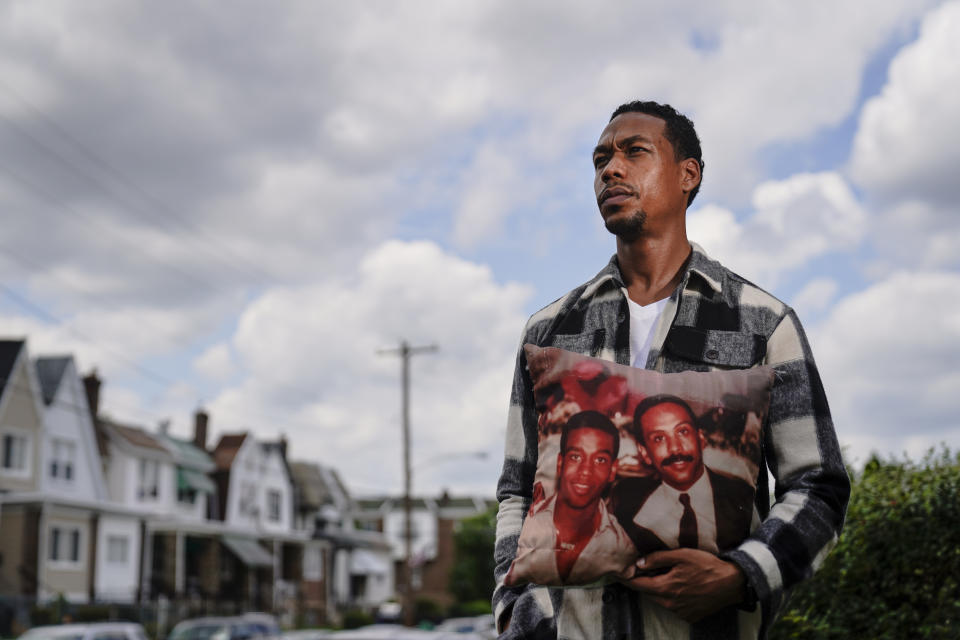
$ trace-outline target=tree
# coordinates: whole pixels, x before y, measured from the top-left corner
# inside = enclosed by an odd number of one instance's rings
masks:
[[[931,450],[920,464],[905,460],[872,458],[854,481],[845,527],[839,543],[814,578],[797,588],[783,617],[770,631],[772,640],[792,638],[873,638],[880,639],[919,638],[956,638],[960,624],[960,458],[945,450],[938,455]]]
[[[494,566],[494,548],[497,508],[495,504],[484,513],[462,520],[454,536],[454,563],[450,573],[449,587],[458,604],[463,605],[479,601],[486,602],[488,606],[495,585],[493,576]]]

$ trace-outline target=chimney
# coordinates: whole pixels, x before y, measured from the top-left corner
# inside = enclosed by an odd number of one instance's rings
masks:
[[[164,419],[159,421],[158,428],[158,432],[163,435],[169,435],[169,431],[171,422],[170,419]]]
[[[88,375],[83,378],[83,382],[90,411],[94,424],[96,424],[99,411],[99,405],[101,380],[98,376],[95,367]]]
[[[208,413],[201,408],[196,410],[195,415],[193,444],[200,449],[206,451],[207,443],[207,433],[209,417]]]
[[[278,443],[283,459],[286,460],[287,458],[287,452],[288,442],[286,436],[281,433]]]

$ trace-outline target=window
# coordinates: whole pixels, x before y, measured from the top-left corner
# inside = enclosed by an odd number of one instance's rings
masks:
[[[279,491],[273,490],[269,490],[267,493],[267,497],[268,517],[270,521],[277,522],[281,520],[281,495]]]
[[[138,497],[142,500],[156,500],[158,496],[159,478],[159,463],[155,460],[140,459],[139,482]]]
[[[107,563],[119,563],[124,564],[128,562],[129,539],[125,536],[109,535],[106,538]]]
[[[196,503],[197,491],[191,487],[185,488],[178,488],[178,502],[182,504],[187,504],[192,505]]]
[[[313,581],[319,581],[323,579],[323,557],[321,548],[314,546],[304,548],[303,565],[303,579]]]
[[[257,516],[258,510],[256,504],[256,486],[250,483],[241,483],[239,503],[239,510],[241,514],[245,514],[253,516]]]
[[[80,562],[80,540],[81,536],[79,528],[58,526],[52,526],[50,530],[48,558],[51,562],[60,563],[70,563],[75,564]]]
[[[52,457],[50,463],[50,477],[58,480],[69,481],[73,480],[76,454],[76,444],[72,441],[61,439],[54,439],[52,445]]]
[[[17,433],[12,433],[8,431],[2,434],[2,458],[0,458],[0,469],[6,472],[21,475],[26,475],[29,471],[29,454],[28,449],[29,441],[27,436]]]

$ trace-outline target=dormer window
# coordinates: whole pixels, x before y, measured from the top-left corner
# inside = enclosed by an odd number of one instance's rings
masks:
[[[155,460],[140,459],[139,478],[138,495],[139,499],[146,501],[152,501],[157,500],[159,493],[159,462]]]
[[[4,428],[0,433],[0,471],[6,475],[19,476],[26,476],[30,474],[30,439],[26,432],[16,429]]]
[[[281,495],[279,491],[273,490],[267,490],[267,507],[268,519],[273,522],[279,522],[281,518]]]
[[[71,441],[57,438],[52,441],[52,453],[49,470],[52,479],[68,482],[74,480],[74,475],[76,452],[76,444]]]

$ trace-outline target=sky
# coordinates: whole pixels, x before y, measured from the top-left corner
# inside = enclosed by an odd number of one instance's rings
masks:
[[[400,359],[381,352],[405,341],[439,348],[411,359],[412,460],[415,492],[493,495],[502,460],[508,395],[516,351],[526,317],[599,272],[615,249],[593,199],[590,153],[615,106],[637,98],[668,102],[694,119],[707,163],[700,193],[688,213],[688,235],[709,254],[795,307],[809,336],[848,462],[860,466],[873,454],[919,458],[932,446],[960,447],[960,181],[955,176],[960,154],[960,2],[793,3],[746,0],[684,3],[461,0],[457,2],[318,1],[129,3],[10,0],[0,7],[0,335],[27,338],[31,355],[74,354],[82,374],[95,369],[103,381],[102,408],[115,419],[152,429],[169,419],[173,435],[190,436],[196,408],[208,410],[212,435],[248,430],[260,439],[288,438],[291,458],[334,466],[356,496],[402,491]]]

